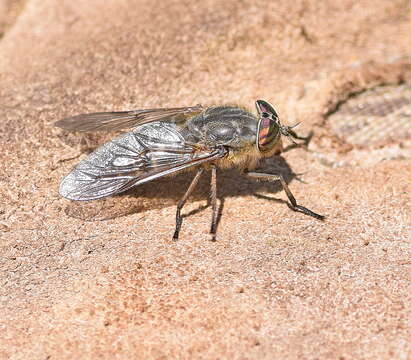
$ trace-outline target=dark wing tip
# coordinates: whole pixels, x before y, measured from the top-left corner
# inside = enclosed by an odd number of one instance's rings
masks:
[[[102,112],[86,114],[82,114],[65,118],[54,123],[54,126],[62,128],[66,130],[83,132],[96,131],[104,131],[119,130],[154,121],[163,121],[167,120],[176,122],[184,120],[191,116],[203,111],[203,107],[199,104],[193,107],[171,108],[166,108],[139,110],[112,112]]]
[[[54,126],[67,130],[72,131],[87,131],[89,121],[92,114],[81,114],[75,116],[64,118],[54,123]]]
[[[132,122],[136,117],[136,112],[132,111],[124,111],[122,112],[103,112],[83,114],[73,116],[62,119],[54,123],[54,126],[59,127],[66,130],[83,132],[96,131],[105,131],[122,129],[122,128],[130,126]]]
[[[69,128],[70,130],[70,125],[71,121],[69,121],[73,118],[63,118],[65,119],[61,119],[53,123],[55,124],[52,124],[56,127],[57,127],[68,130]]]

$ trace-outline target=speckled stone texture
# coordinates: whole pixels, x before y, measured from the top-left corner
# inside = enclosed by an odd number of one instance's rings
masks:
[[[411,359],[411,150],[410,137],[370,146],[347,143],[335,134],[328,115],[350,95],[380,85],[411,81],[411,2],[400,0],[285,1],[211,0],[200,1],[118,0],[97,1],[46,0],[0,0],[0,208],[0,359]],[[327,216],[325,223],[289,210],[278,184],[254,183],[232,171],[218,172],[218,192],[223,208],[216,242],[209,241],[211,210],[207,205],[209,179],[206,175],[183,211],[186,215],[178,242],[172,242],[176,203],[192,180],[190,173],[144,185],[119,196],[94,202],[74,203],[58,196],[59,181],[94,147],[116,134],[71,134],[50,126],[60,118],[86,112],[218,104],[241,104],[253,110],[255,99],[265,99],[275,106],[283,122],[290,125],[300,121],[299,134],[313,133],[308,149],[294,148],[267,162],[266,168],[282,172],[299,203]]]

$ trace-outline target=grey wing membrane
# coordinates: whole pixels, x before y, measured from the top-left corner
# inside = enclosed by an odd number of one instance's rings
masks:
[[[202,112],[204,109],[200,104],[192,107],[170,108],[151,109],[116,112],[103,112],[77,115],[72,117],[65,118],[56,122],[54,125],[61,128],[71,131],[87,132],[96,131],[109,131],[130,128],[147,123],[155,121],[165,121],[177,123],[187,120],[187,118],[194,116]]]
[[[92,200],[101,198],[125,191],[133,187],[160,177],[174,173],[184,169],[220,158],[226,155],[226,151],[222,146],[214,149],[200,150],[194,146],[187,143],[179,132],[175,124],[160,122],[153,122],[137,127],[133,131],[124,134],[98,148],[85,159],[77,165],[75,169],[63,179],[60,185],[60,193],[63,197],[73,200]]]

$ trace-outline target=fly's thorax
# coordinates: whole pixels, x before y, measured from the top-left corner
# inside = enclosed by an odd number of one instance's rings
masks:
[[[208,145],[223,145],[229,147],[241,148],[256,141],[257,119],[253,114],[242,108],[234,106],[216,106],[207,108],[200,114],[194,117],[187,122],[187,126],[189,133]]]

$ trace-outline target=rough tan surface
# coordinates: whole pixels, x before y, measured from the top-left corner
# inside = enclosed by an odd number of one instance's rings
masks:
[[[410,215],[411,172],[408,141],[384,147],[359,149],[342,145],[331,136],[324,116],[349,94],[378,84],[397,83],[411,78],[411,12],[409,0],[271,1],[206,0],[201,2],[142,0],[75,1],[67,0],[0,1],[0,25],[4,35],[0,41],[0,152],[2,168],[0,175],[0,359],[55,359],[94,358],[187,359],[404,359],[411,358],[411,265]],[[285,122],[304,121],[299,132],[315,131],[309,152],[295,148],[267,165],[292,170],[306,182],[290,181],[291,188],[299,202],[328,217],[324,223],[290,211],[282,199],[286,198],[276,185],[256,184],[238,177],[234,170],[219,175],[219,195],[225,199],[217,242],[207,241],[211,210],[205,207],[209,180],[205,177],[187,208],[180,241],[171,243],[176,202],[190,181],[185,175],[147,185],[125,195],[89,204],[73,204],[57,196],[58,181],[85,155],[84,149],[102,138],[67,134],[49,125],[60,118],[82,112],[233,102],[252,107],[258,97],[274,103]]]

